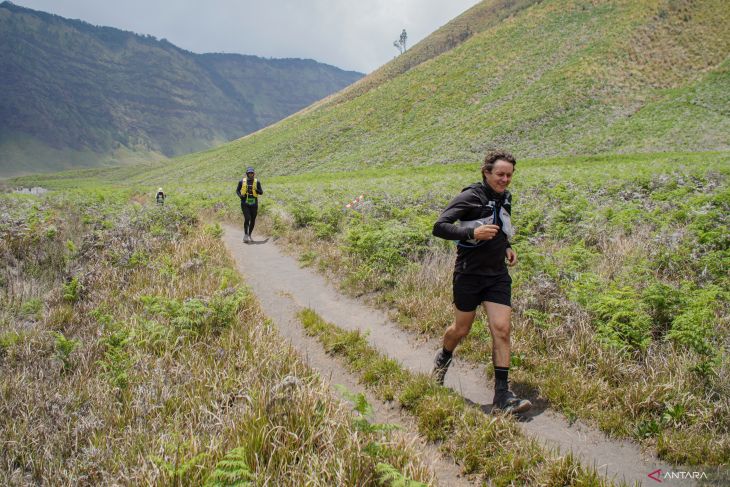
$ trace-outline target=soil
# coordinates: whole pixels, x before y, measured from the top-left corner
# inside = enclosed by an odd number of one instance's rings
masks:
[[[248,284],[256,295],[264,312],[278,328],[280,332],[309,363],[331,382],[344,385],[353,392],[364,392],[375,410],[376,421],[404,425],[410,431],[416,431],[412,419],[398,410],[397,406],[377,400],[359,384],[355,376],[346,372],[338,360],[326,354],[317,340],[306,335],[296,315],[302,308],[311,308],[325,320],[345,329],[362,331],[371,346],[413,372],[429,373],[439,342],[418,337],[401,329],[387,317],[386,313],[340,293],[323,277],[311,269],[301,267],[295,259],[281,252],[273,240],[257,236],[253,243],[242,243],[242,229],[225,224],[224,242]],[[654,485],[648,474],[656,470],[673,471],[672,466],[644,452],[636,443],[609,438],[597,429],[577,421],[571,424],[560,414],[550,410],[546,402],[535,399],[531,410],[520,418],[520,424],[527,435],[536,438],[549,448],[559,449],[563,454],[572,451],[584,465],[593,465],[609,479],[624,480],[630,484]],[[446,385],[489,414],[491,410],[493,391],[481,367],[459,361],[456,357],[446,377]],[[431,460],[440,485],[470,485],[469,480],[460,476],[458,466],[442,456],[434,445],[427,444],[419,437],[420,448]],[[662,479],[662,485],[694,485],[691,480]]]

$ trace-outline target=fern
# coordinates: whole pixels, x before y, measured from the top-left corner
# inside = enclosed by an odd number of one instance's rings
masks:
[[[390,487],[427,487],[427,484],[413,480],[408,478],[390,464],[386,463],[378,463],[375,468],[379,485]]]
[[[205,487],[240,487],[253,485],[254,475],[247,463],[246,458],[245,448],[239,447],[227,453],[224,458],[217,463],[215,469],[206,480]]]
[[[353,402],[353,409],[359,413],[364,417],[368,418],[372,416],[373,412],[373,408],[368,402],[363,393],[358,393],[356,394],[350,391],[343,385],[337,384],[335,387],[342,396],[348,401]]]
[[[66,371],[70,370],[72,363],[70,359],[71,353],[76,349],[79,344],[79,340],[67,339],[62,332],[54,332],[53,334],[55,338],[55,349],[57,357],[63,362],[63,370]]]
[[[183,479],[193,467],[199,466],[199,462],[206,458],[210,454],[204,453],[200,453],[185,461],[181,461],[177,454],[174,462],[169,462],[159,456],[154,456],[150,459],[171,477],[174,479]]]
[[[365,397],[363,393],[354,393],[350,391],[343,385],[337,384],[335,386],[339,393],[348,401],[353,403],[353,410],[359,413],[361,416],[352,420],[353,426],[359,431],[366,433],[386,432],[398,429],[398,425],[376,423],[372,423],[373,409]]]
[[[73,277],[70,281],[63,285],[62,291],[63,299],[67,302],[72,303],[76,303],[79,299],[82,286],[79,281],[77,277]]]

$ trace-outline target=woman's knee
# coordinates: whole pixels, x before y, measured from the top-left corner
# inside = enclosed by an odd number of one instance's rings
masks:
[[[454,336],[459,338],[459,339],[463,338],[468,335],[471,329],[472,325],[471,323],[464,323],[457,320],[451,326],[451,331]]]
[[[490,328],[495,339],[507,339],[510,337],[511,327],[509,321],[499,321],[494,323],[490,324]]]

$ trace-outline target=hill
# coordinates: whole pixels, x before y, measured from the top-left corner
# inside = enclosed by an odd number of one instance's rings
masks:
[[[499,19],[460,41],[459,45],[409,67],[396,67],[378,80],[371,78],[285,120],[226,146],[183,157],[172,164],[89,170],[23,178],[14,183],[62,190],[40,198],[12,195],[25,204],[33,242],[54,242],[58,262],[74,248],[49,220],[42,226],[39,205],[46,198],[69,197],[84,213],[75,219],[113,231],[114,217],[93,207],[119,203],[113,192],[127,191],[130,213],[149,212],[156,181],[162,182],[170,197],[157,214],[183,207],[207,220],[241,221],[234,180],[246,162],[256,164],[265,189],[255,233],[275,237],[267,245],[285,244],[301,263],[329,274],[343,290],[386,306],[415,340],[438,340],[452,319],[451,292],[454,245],[430,234],[438,214],[458,190],[479,177],[475,161],[491,143],[507,145],[519,158],[513,189],[516,235],[512,242],[520,262],[512,269],[513,317],[512,379],[521,392],[562,413],[568,423],[585,422],[614,437],[631,440],[675,466],[725,466],[730,458],[730,365],[727,353],[730,285],[728,106],[728,15],[721,2],[592,2],[549,0],[506,13],[497,2],[484,2]],[[491,455],[457,455],[465,473],[482,475],[483,483],[602,485],[576,478],[568,461],[559,480],[534,480],[531,460],[516,460],[504,437],[473,426],[457,431],[459,404],[439,392],[415,403],[420,386],[402,393],[391,362],[377,364],[358,338],[312,320],[308,324],[328,351],[356,362],[362,379],[386,399],[425,416],[419,422],[431,439]],[[134,245],[110,249],[110,262],[176,277],[180,274],[170,262],[211,261],[209,251],[172,250],[153,262]],[[458,359],[480,368],[490,362],[492,341],[483,315],[457,351]],[[149,226],[149,238],[163,233],[164,225]],[[63,210],[48,214],[72,222]],[[224,232],[211,224],[206,232],[212,236]],[[509,459],[509,465],[493,465],[492,459]],[[209,290],[229,284],[207,284]]]
[[[264,173],[284,175],[312,171],[339,171],[365,167],[393,167],[452,163],[477,160],[489,146],[507,146],[521,158],[643,152],[727,150],[730,146],[730,101],[727,97],[730,11],[719,1],[588,2],[580,0],[550,0],[511,10],[495,9],[501,3],[487,0],[458,18],[460,25],[484,25],[453,48],[407,69],[396,65],[405,61],[405,54],[380,71],[392,74],[367,77],[351,88],[258,133],[206,152],[184,156],[163,172],[146,167],[138,179],[165,180],[171,170],[199,182],[238,178],[242,161],[255,165]],[[470,20],[469,14],[492,12],[493,22]],[[422,41],[424,51],[438,44],[436,37]],[[456,35],[460,27],[449,24],[441,29]]]
[[[0,175],[112,163],[157,160],[207,148],[262,128],[359,79],[362,75],[310,60],[294,59],[269,59],[233,54],[196,54],[180,49],[167,41],[35,11],[4,2],[0,6],[0,112]]]

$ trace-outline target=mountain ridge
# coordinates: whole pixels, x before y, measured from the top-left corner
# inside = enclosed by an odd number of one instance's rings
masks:
[[[125,159],[156,160],[210,147],[259,129],[294,112],[360,78],[360,74],[313,61],[293,58],[272,60],[256,56],[230,53],[196,54],[178,47],[166,40],[108,27],[99,27],[80,20],[69,19],[3,2],[0,6],[0,88],[6,95],[0,103],[0,161],[6,174],[26,169],[35,170],[90,165],[103,161],[120,162]]]

